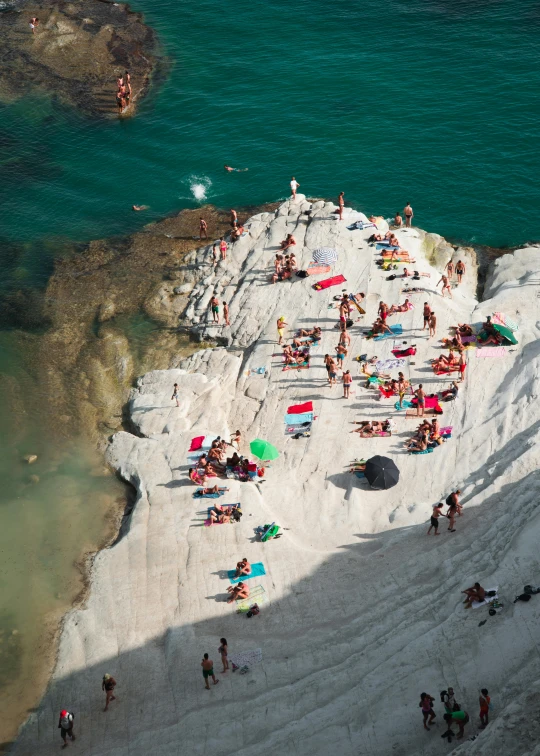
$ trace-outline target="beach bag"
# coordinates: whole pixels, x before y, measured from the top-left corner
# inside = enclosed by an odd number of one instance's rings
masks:
[[[255,604],[250,607],[250,610],[246,613],[246,617],[249,618],[256,616],[260,613],[260,610],[257,604]]]
[[[525,593],[524,593],[517,596],[516,597],[513,603],[515,603],[518,601],[528,602],[531,598],[531,594]]]
[[[307,271],[303,270],[300,270],[296,272],[296,276],[300,278],[304,278],[308,277],[308,275]]]

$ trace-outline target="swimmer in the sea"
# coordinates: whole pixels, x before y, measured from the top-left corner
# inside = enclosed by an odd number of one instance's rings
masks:
[[[229,166],[225,164],[224,167],[224,169],[228,172],[243,172],[248,171],[248,168],[244,168],[240,169]]]
[[[149,209],[149,206],[145,205],[132,205],[132,210],[135,211],[141,211]]]

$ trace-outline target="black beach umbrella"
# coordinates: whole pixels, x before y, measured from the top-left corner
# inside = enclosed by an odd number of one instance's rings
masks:
[[[379,489],[387,489],[392,487],[397,484],[400,475],[399,470],[393,461],[389,458],[383,456],[377,455],[368,460],[365,467],[365,476],[372,488]]]

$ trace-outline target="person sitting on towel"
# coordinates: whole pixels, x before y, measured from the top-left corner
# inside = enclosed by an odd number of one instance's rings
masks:
[[[485,599],[486,590],[477,582],[471,587],[466,589],[462,592],[467,597],[463,603],[469,605],[468,608],[471,606],[473,601],[483,602]]]
[[[242,575],[249,575],[252,571],[251,566],[246,557],[244,557],[237,563],[234,577],[236,578]]]
[[[241,458],[237,452],[235,451],[232,456],[233,457],[228,457],[226,460],[226,466],[235,468],[233,467],[239,466],[241,462]]]
[[[441,397],[446,401],[451,401],[457,399],[459,388],[458,384],[454,381],[451,386],[452,387],[441,392]]]
[[[426,433],[422,433],[420,439],[416,439],[412,438],[405,444],[409,451],[423,451],[427,450],[428,446],[428,438]]]
[[[373,323],[372,328],[372,332],[373,336],[382,334],[386,332],[388,333],[392,333],[391,329],[381,318],[377,318],[377,320]]]
[[[224,470],[223,466],[219,463],[214,461],[210,462],[206,454],[203,454],[199,459],[198,464],[200,468],[203,468],[205,474],[211,476],[215,476],[222,473]]]
[[[242,582],[240,582],[234,586],[229,586],[227,590],[231,595],[227,601],[227,603],[231,603],[238,599],[245,599],[249,597],[250,590],[249,587]]]
[[[283,250],[285,250],[292,246],[296,245],[296,241],[293,235],[294,234],[289,233],[288,235],[287,233],[286,239],[281,242],[279,247]]]
[[[205,475],[200,475],[197,469],[191,467],[188,472],[188,476],[190,480],[194,483],[199,486],[204,486],[207,480]]]

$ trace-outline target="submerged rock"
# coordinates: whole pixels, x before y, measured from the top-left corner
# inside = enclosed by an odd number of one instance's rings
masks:
[[[126,69],[130,71],[132,91],[131,105],[124,113],[131,116],[136,105],[147,92],[152,74],[160,60],[157,51],[157,40],[154,31],[143,23],[142,14],[131,11],[128,5],[97,0],[80,0],[76,3],[47,0],[37,3],[22,0],[3,9],[0,15],[0,31],[2,38],[2,67],[0,71],[0,100],[7,101],[14,100],[33,92],[47,93],[74,106],[85,115],[103,117],[116,115],[118,111],[115,98],[117,89],[116,80]],[[29,26],[30,19],[35,16],[40,21],[33,35]]]
[[[29,464],[32,464],[36,462],[38,458],[38,456],[34,454],[26,454],[23,459]]]

